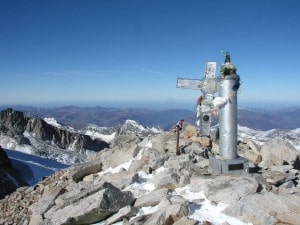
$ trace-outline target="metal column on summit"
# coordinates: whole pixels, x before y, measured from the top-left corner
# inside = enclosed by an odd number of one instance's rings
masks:
[[[227,99],[227,103],[219,109],[219,141],[220,157],[210,157],[209,162],[212,170],[221,173],[227,173],[239,171],[243,170],[248,171],[248,164],[247,160],[243,158],[238,156],[237,151],[237,91],[240,85],[240,78],[236,72],[236,68],[231,62],[229,52],[225,52],[225,62],[221,65],[220,72],[220,76],[218,77],[219,85],[219,96],[222,98]]]

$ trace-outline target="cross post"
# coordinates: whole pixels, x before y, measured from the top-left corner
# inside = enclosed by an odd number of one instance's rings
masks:
[[[218,82],[216,78],[216,62],[212,61],[208,61],[206,64],[205,73],[204,78],[200,80],[198,79],[182,78],[177,78],[177,88],[193,89],[200,90],[203,94],[202,98],[200,102],[197,106],[196,123],[201,135],[206,136],[210,135],[211,118],[213,107],[213,103],[214,95],[217,91],[217,86]]]

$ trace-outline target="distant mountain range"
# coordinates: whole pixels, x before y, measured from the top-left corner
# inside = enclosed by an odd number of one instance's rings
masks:
[[[42,118],[34,116],[28,116],[23,112],[9,108],[4,110],[0,111],[0,146],[6,149],[19,150],[23,152],[52,159],[69,164],[87,161],[88,156],[100,151],[105,148],[109,147],[110,144],[116,137],[130,133],[134,133],[138,137],[142,138],[149,135],[162,132],[162,130],[158,127],[145,127],[132,120],[126,120],[124,124],[112,127],[102,127],[95,125],[89,125],[75,131],[75,129],[69,126],[65,126],[57,122],[55,118]]]
[[[175,109],[156,111],[150,109],[142,108],[128,108],[96,107],[82,107],[70,106],[50,108],[42,108],[22,106],[12,106],[13,109],[22,111],[28,114],[28,116],[41,117],[39,118],[51,117],[55,118],[58,122],[65,125],[70,126],[76,129],[81,129],[89,125],[93,124],[98,126],[107,127],[117,126],[125,123],[127,119],[133,120],[144,126],[159,126],[164,129],[168,129],[169,128],[176,123],[179,119],[183,118],[187,121],[192,121],[194,116],[192,112],[188,110],[180,109]],[[8,107],[0,107],[0,110]]]
[[[10,106],[11,108],[25,112],[30,116],[41,117],[39,118],[51,117],[55,118],[59,123],[78,129],[82,129],[89,125],[93,124],[98,126],[109,127],[121,125],[128,119],[133,120],[144,126],[160,126],[162,129],[167,130],[181,118],[190,123],[195,125],[195,112],[188,110],[180,109],[158,110],[159,111],[143,108],[129,108],[95,107],[81,107],[71,106],[48,108],[43,108],[23,106]],[[275,110],[267,110],[246,108],[242,109],[238,109],[238,124],[249,128],[261,130],[280,129],[293,129],[300,128],[300,107],[294,107],[292,108],[286,108]],[[213,118],[213,124],[217,124],[217,118]],[[6,109],[8,106],[1,106],[0,109]]]
[[[103,149],[110,146],[109,144],[99,139],[94,139],[87,135],[73,132],[67,129],[63,129],[56,126],[51,125],[41,118],[37,117],[29,117],[22,112],[11,109],[8,109],[0,111],[0,145],[7,149],[21,150],[31,154],[54,159],[68,164],[73,163],[81,162],[86,160],[86,156],[94,152],[98,152]]]

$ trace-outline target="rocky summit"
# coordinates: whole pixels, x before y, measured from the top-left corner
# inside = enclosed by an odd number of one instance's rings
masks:
[[[178,225],[201,224],[252,224],[256,225],[291,224],[300,224],[300,217],[299,152],[293,146],[283,139],[272,139],[261,145],[250,139],[240,140],[238,144],[239,154],[249,160],[249,173],[219,174],[212,172],[209,167],[209,156],[219,154],[218,143],[206,137],[197,137],[195,128],[191,126],[185,126],[181,133],[179,142],[181,154],[176,156],[176,135],[172,132],[165,132],[141,138],[132,133],[117,137],[109,147],[90,157],[88,162],[74,165],[66,169],[58,171],[31,187],[25,186],[20,188],[0,201],[0,224],[44,225],[91,224],[104,225],[115,224],[133,225],[144,224]]]

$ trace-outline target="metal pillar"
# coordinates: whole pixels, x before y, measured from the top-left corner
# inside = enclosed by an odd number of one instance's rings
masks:
[[[219,136],[221,155],[224,159],[233,159],[237,157],[237,96],[236,91],[233,90],[233,86],[235,85],[236,81],[236,75],[228,75],[230,76],[220,77],[219,80],[219,95],[222,97],[228,98],[228,102],[219,110]]]
[[[210,157],[209,161],[210,167],[213,171],[220,173],[234,173],[242,171],[248,171],[248,161],[243,158],[238,156],[237,151],[237,91],[240,85],[239,77],[236,73],[236,68],[232,65],[230,61],[230,57],[228,52],[226,52],[226,56],[224,64],[221,67],[221,74],[218,78],[219,82],[219,96],[223,98],[227,99],[227,103],[219,109],[219,142],[220,156]]]

